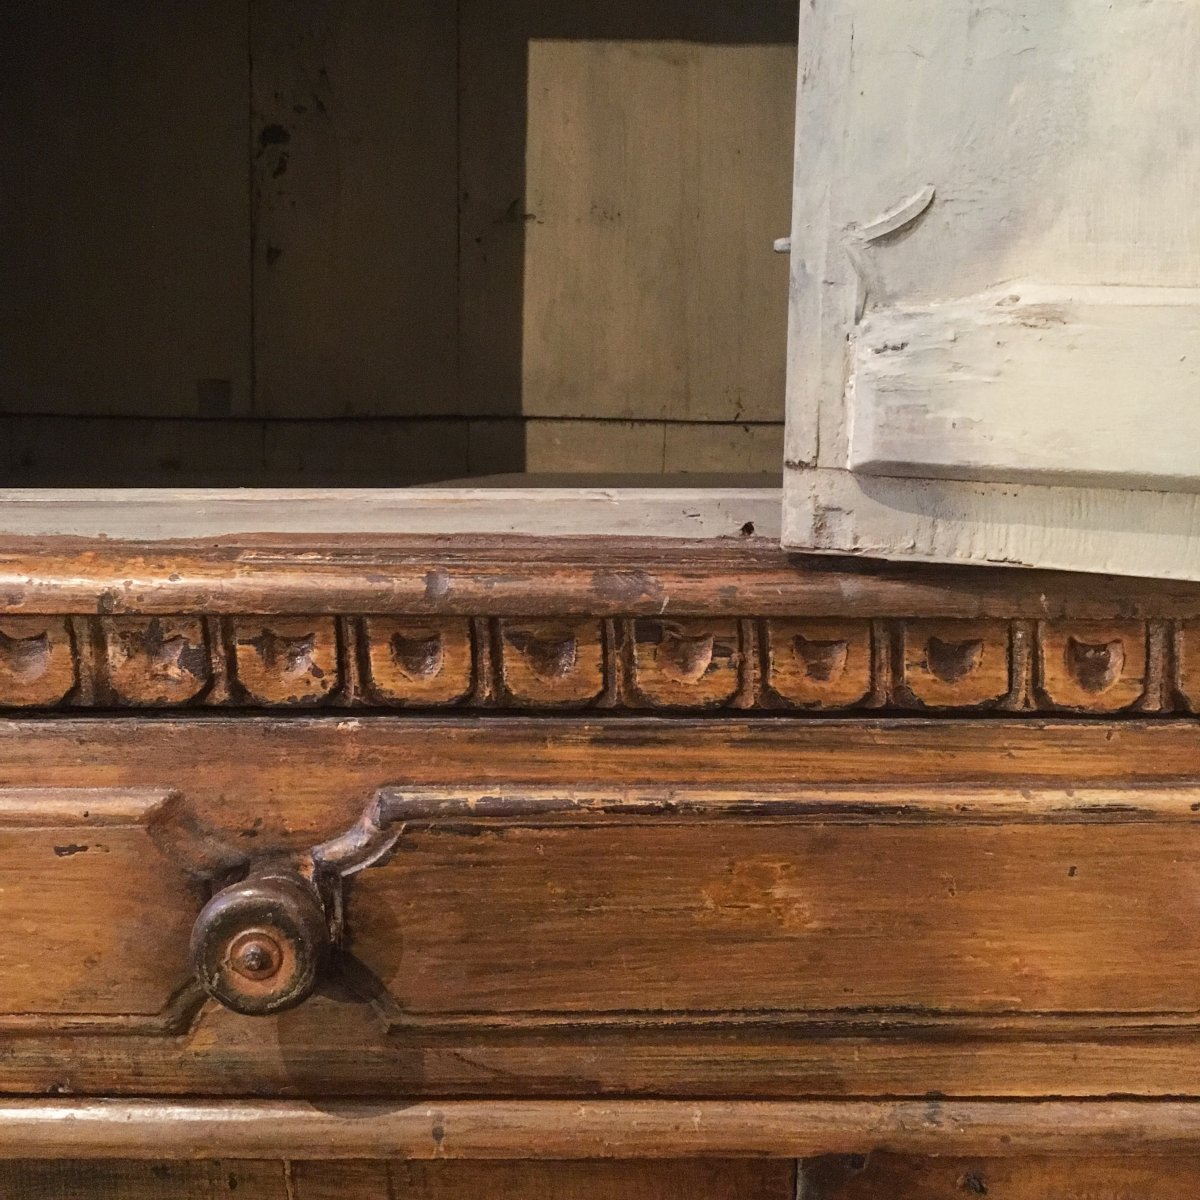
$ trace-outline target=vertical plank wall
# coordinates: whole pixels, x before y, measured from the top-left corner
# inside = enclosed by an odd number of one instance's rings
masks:
[[[198,5],[176,0],[50,0],[0,9],[0,485],[394,485],[507,471],[776,472],[780,469],[787,271],[770,242],[789,226],[797,0],[608,0],[210,0]]]

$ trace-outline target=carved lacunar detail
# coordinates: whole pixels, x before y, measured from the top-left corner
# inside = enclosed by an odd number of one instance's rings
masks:
[[[38,678],[48,669],[50,658],[50,642],[48,634],[44,632],[27,637],[10,637],[0,630],[0,662],[5,670],[18,679],[27,680]]]
[[[810,639],[801,634],[795,634],[793,641],[793,652],[803,666],[806,676],[819,682],[828,683],[841,676],[846,668],[850,644],[844,640],[822,640]]]
[[[431,679],[440,673],[444,660],[443,640],[439,633],[431,632],[427,636],[409,635],[397,632],[390,638],[390,652],[395,665],[409,678],[415,680]]]
[[[1081,688],[1090,693],[1096,694],[1109,690],[1121,676],[1125,662],[1124,644],[1120,639],[1101,644],[1086,643],[1071,635],[1066,641],[1065,658],[1068,669]]]
[[[658,647],[657,656],[658,663],[664,675],[679,682],[694,683],[701,679],[712,663],[714,648],[714,637],[712,633],[686,634],[668,627],[664,628],[662,639]]]
[[[591,705],[603,694],[606,677],[606,642],[601,622],[593,619],[564,618],[546,621],[505,620],[498,622],[496,643],[502,683],[497,693],[501,702],[527,707],[566,707]]]
[[[209,681],[211,669],[209,648],[201,619],[194,617],[151,617],[124,616],[104,620],[103,627],[108,682],[119,702],[142,706],[186,703],[198,696]]]
[[[1038,625],[1036,669],[1037,678],[1036,691],[1040,708],[1104,713],[1121,711],[1145,704],[1148,687],[1154,691],[1153,705],[1161,694],[1165,639],[1153,637],[1146,621],[1132,619],[1117,621],[1046,621]]]
[[[980,638],[961,641],[946,641],[932,635],[926,645],[926,661],[930,672],[945,683],[955,683],[963,679],[979,668],[983,656],[984,644]]]
[[[549,680],[566,676],[574,669],[578,660],[578,641],[571,633],[554,636],[549,634],[535,635],[517,632],[510,635],[510,641],[527,659],[533,672],[541,678]]]
[[[313,662],[316,640],[314,633],[298,637],[280,636],[270,629],[264,629],[257,637],[246,639],[241,643],[254,649],[268,670],[289,674],[302,674],[311,672],[320,677],[321,671]]]
[[[66,620],[60,617],[13,617],[4,619],[0,629],[0,704],[27,707],[56,703],[64,698],[77,683],[76,662]],[[90,647],[83,645],[80,652],[84,656]]]
[[[256,702],[271,704],[313,704],[323,701],[338,685],[338,657],[335,621],[331,618],[282,617],[259,623],[248,619],[241,623],[235,642],[238,682]]]
[[[470,692],[478,665],[469,620],[462,618],[437,618],[370,616],[361,620],[362,648],[365,652],[367,677],[373,702],[402,705],[458,704]]]

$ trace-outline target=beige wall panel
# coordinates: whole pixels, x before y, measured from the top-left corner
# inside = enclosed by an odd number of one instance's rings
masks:
[[[661,422],[585,421],[531,421],[526,422],[526,470],[533,473],[586,472],[659,473],[663,471],[665,429]]]
[[[785,357],[787,264],[770,246],[789,224],[795,73],[795,4],[718,4],[699,12],[672,4],[652,13],[627,0],[597,16],[581,3],[553,6],[533,0],[502,4],[481,0],[463,9],[462,172],[463,378],[466,403],[481,412],[523,411],[529,416],[781,420]]]
[[[783,456],[783,424],[745,425],[696,424],[668,424],[665,429],[663,471],[670,474],[681,473],[687,474],[725,472],[780,475]]]
[[[257,411],[266,416],[424,415],[450,413],[455,408],[457,315],[456,52],[455,7],[426,0],[361,0],[345,5],[328,0],[252,0],[252,37],[255,343]]]
[[[244,410],[249,401],[250,345],[247,174],[246,0],[188,4],[130,0],[118,5],[57,0],[0,7],[0,118],[5,133],[0,169],[0,405],[9,412],[215,415]]]
[[[790,176],[785,148],[790,139],[796,53],[788,46],[714,46],[666,42],[534,42],[530,45],[524,315],[524,410],[530,414],[723,420],[780,418],[784,388],[786,261],[772,254],[772,238],[787,226]]]

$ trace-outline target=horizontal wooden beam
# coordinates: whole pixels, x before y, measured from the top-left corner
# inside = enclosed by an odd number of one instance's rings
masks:
[[[397,517],[393,533],[371,532],[365,518],[358,533],[272,533],[140,541],[48,534],[0,535],[0,614],[359,614],[384,613],[477,616],[735,616],[827,618],[1166,619],[1200,617],[1200,585],[1001,569],[928,567],[797,558],[780,550],[754,518],[755,508],[729,537],[666,539],[624,537],[418,536]]]
[[[375,1158],[440,1159],[586,1159],[691,1157],[798,1157],[883,1151],[911,1154],[1007,1156],[1017,1154],[1167,1154],[1200,1148],[1200,1101],[997,1101],[697,1102],[658,1101],[348,1102],[93,1100],[81,1101],[11,1100],[0,1102],[0,1158],[153,1158],[157,1159],[274,1158],[317,1160]]]
[[[779,539],[781,496],[779,488],[659,487],[585,487],[292,489],[144,488],[17,489],[0,491],[0,534],[44,536],[60,535],[139,540],[221,537],[260,533],[320,535],[349,534],[583,536],[702,539],[735,536],[749,521],[761,536]]]

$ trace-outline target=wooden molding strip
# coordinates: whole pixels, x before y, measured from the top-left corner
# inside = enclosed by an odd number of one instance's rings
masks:
[[[0,536],[0,614],[176,615],[181,613],[303,615],[401,614],[512,617],[585,615],[594,617],[697,616],[840,618],[1081,619],[1087,620],[1200,618],[1200,585],[1044,571],[870,563],[848,559],[797,558],[782,551],[755,527],[742,526],[733,536],[705,541],[636,538],[464,536],[447,538],[374,534],[247,535],[223,540],[123,541],[97,537]]]
[[[879,1151],[909,1154],[1010,1156],[1020,1154],[1168,1154],[1200,1148],[1200,1101],[798,1101],[794,1102],[552,1101],[353,1102],[96,1100],[0,1100],[0,1158],[133,1158],[178,1159],[267,1158],[324,1160],[369,1158],[568,1159],[777,1156],[798,1158]]]
[[[0,616],[0,709],[169,709],[461,710],[825,714],[1167,714],[1200,712],[1200,620],[1116,619],[886,618],[812,616],[801,606],[790,616],[649,616],[618,619],[555,613],[513,618],[419,613],[355,616],[237,614]]]

